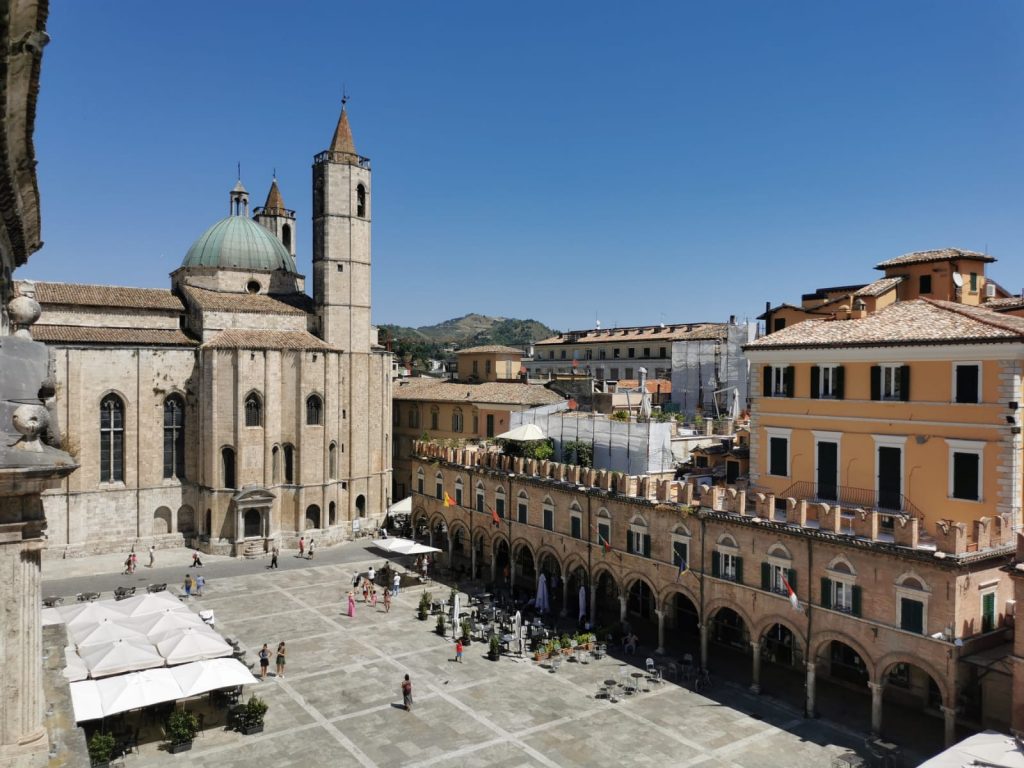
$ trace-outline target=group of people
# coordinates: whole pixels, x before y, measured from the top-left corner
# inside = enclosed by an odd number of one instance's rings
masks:
[[[276,676],[283,680],[285,671],[287,651],[285,642],[281,641],[277,647],[276,658]],[[265,680],[269,668],[270,658],[271,654],[269,650],[268,644],[264,643],[258,654],[260,666],[260,680]]]
[[[205,587],[205,579],[202,575],[194,576],[188,572],[185,577],[183,587],[186,599],[191,597],[193,593],[198,597],[202,597],[203,588]]]
[[[314,539],[312,536],[307,545],[304,537],[300,537],[298,545],[298,557],[300,558],[313,559],[314,555]]]
[[[122,575],[131,575],[136,571],[138,563],[138,559],[133,546],[124,562],[125,569]],[[153,568],[155,561],[155,545],[151,545],[148,550],[149,560],[147,567]]]
[[[351,618],[355,617],[356,596],[358,590],[362,592],[363,603],[370,603],[371,607],[376,608],[378,600],[377,583],[378,572],[370,565],[365,576],[356,574],[353,581],[353,589],[348,592],[347,599],[347,615]],[[392,598],[399,593],[401,576],[396,571],[392,577],[389,567],[385,566],[380,573],[383,583],[382,596],[385,613],[390,613]]]

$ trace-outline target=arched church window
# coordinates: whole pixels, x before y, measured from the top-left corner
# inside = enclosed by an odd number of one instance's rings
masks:
[[[163,478],[185,479],[185,468],[184,455],[185,451],[184,410],[184,402],[180,395],[171,395],[165,399],[164,409],[163,453],[164,457]]]
[[[337,475],[337,444],[332,442],[329,447],[328,465],[329,469],[329,479],[336,479]]]
[[[235,452],[233,448],[226,446],[221,449],[222,467],[222,472],[224,487],[232,489],[236,487],[235,460]]]
[[[124,403],[117,395],[111,394],[103,398],[100,405],[100,482],[123,482],[124,478]]]
[[[318,395],[314,394],[308,397],[306,401],[306,421],[307,425],[322,425],[322,420],[323,402]]]
[[[463,414],[461,408],[455,408],[452,415],[452,431],[460,434],[463,430]]]
[[[291,226],[288,224],[284,224],[282,227],[282,241],[284,246],[287,250],[291,251],[292,239],[292,235]]]
[[[288,443],[283,446],[284,464],[284,484],[294,484],[294,447]]]
[[[280,482],[280,448],[276,444],[272,449],[271,463],[272,479],[272,483],[276,485]]]
[[[364,184],[358,184],[356,191],[357,202],[356,209],[356,215],[359,217],[366,217],[366,192]]]
[[[260,396],[256,393],[252,392],[246,398],[244,406],[245,414],[245,423],[246,427],[258,427],[262,426],[262,402]]]

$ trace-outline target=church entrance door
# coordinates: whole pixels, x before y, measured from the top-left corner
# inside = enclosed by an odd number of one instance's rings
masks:
[[[244,538],[256,538],[262,535],[261,527],[262,515],[258,509],[249,509],[244,512]]]

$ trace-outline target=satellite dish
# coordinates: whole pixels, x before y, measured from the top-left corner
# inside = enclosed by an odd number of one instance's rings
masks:
[[[956,272],[952,273],[952,279],[955,286],[959,288],[963,287],[964,281],[962,275]]]

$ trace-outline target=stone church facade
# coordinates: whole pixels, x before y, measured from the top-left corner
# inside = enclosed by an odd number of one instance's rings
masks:
[[[325,545],[379,524],[391,499],[391,358],[378,344],[370,320],[371,169],[369,161],[357,154],[344,108],[329,149],[316,155],[313,167],[313,297],[308,296],[295,264],[295,212],[286,208],[275,179],[264,205],[250,215],[248,193],[239,181],[230,193],[230,214],[199,236],[172,277],[170,290],[20,281],[15,290],[38,301],[44,311],[32,334],[49,345],[59,393],[60,420],[65,444],[82,468],[44,497],[50,548],[74,554],[189,543],[206,551],[236,554],[264,552],[276,543],[291,547],[301,535]]]

